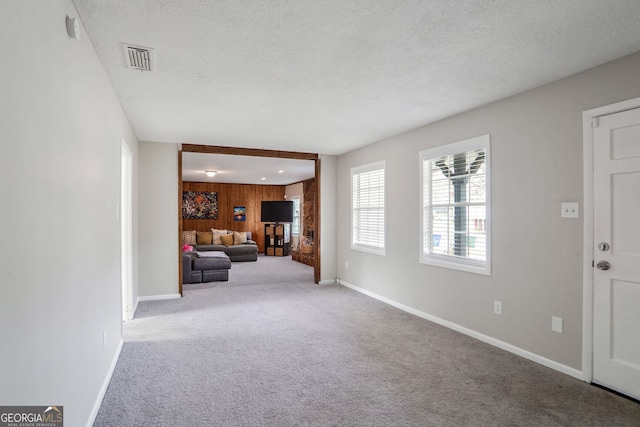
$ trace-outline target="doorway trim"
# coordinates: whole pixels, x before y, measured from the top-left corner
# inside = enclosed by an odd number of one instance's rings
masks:
[[[133,238],[132,223],[133,219],[132,210],[133,196],[132,198],[133,178],[133,155],[125,140],[121,138],[121,182],[120,207],[119,212],[120,216],[121,258],[121,291],[122,321],[127,321],[132,319],[135,310],[133,302]]]
[[[317,285],[320,280],[320,238],[321,234],[320,201],[320,156],[315,153],[311,153],[245,148],[188,144],[185,143],[178,146],[178,185],[179,191],[178,195],[179,199],[178,205],[179,209],[178,245],[179,247],[179,292],[181,296],[183,292],[181,246],[182,214],[181,208],[182,200],[182,152],[252,156],[263,157],[282,158],[302,160],[314,160],[315,168],[314,185],[315,189],[314,212],[314,222],[315,226],[314,235],[314,281]]]
[[[594,182],[593,129],[597,124],[597,118],[633,109],[640,108],[640,97],[592,109],[583,111],[583,203],[584,207],[583,228],[583,320],[582,369],[583,381],[592,382],[593,378],[593,283],[594,278],[592,265],[593,259],[594,235]]]

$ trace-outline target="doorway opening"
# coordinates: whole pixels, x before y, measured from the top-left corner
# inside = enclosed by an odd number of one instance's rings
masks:
[[[318,154],[312,153],[308,153],[241,148],[187,144],[183,144],[179,147],[178,156],[178,176],[179,198],[178,202],[179,210],[179,232],[178,241],[181,249],[182,244],[181,233],[183,229],[182,206],[183,180],[183,153],[193,153],[230,155],[231,157],[246,156],[283,159],[313,161],[312,166],[315,173],[312,186],[311,193],[314,199],[313,206],[313,216],[316,220],[314,226],[315,230],[314,233],[316,237],[313,241],[313,251],[316,255],[313,257],[314,279],[315,283],[319,283],[320,277],[320,218],[319,214],[320,210],[320,159]],[[179,291],[182,296],[182,257],[180,249],[178,262],[179,268]]]

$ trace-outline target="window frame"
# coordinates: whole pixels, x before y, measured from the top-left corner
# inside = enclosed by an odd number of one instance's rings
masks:
[[[351,249],[378,255],[386,256],[387,215],[386,204],[387,199],[386,194],[387,187],[386,182],[387,175],[386,170],[386,160],[384,160],[350,168],[350,205],[351,219],[350,223],[351,227],[350,232]],[[361,243],[355,241],[355,226],[354,187],[354,176],[377,170],[382,170],[383,177],[382,178],[382,213],[383,217],[382,238],[382,246],[375,246]]]
[[[490,134],[487,134],[465,140],[421,151],[418,156],[419,166],[419,221],[420,225],[419,242],[419,262],[423,264],[490,276],[491,272],[491,172]],[[429,205],[425,204],[425,176],[426,171],[425,162],[444,157],[474,151],[484,148],[485,152],[484,166],[485,170],[485,220],[484,225],[486,241],[486,254],[484,262],[476,261],[466,258],[455,256],[429,253],[425,248],[425,234],[429,233],[428,238],[432,239],[431,224],[431,215],[425,215],[425,211],[431,204],[429,199]],[[448,207],[455,206],[451,202]],[[431,178],[428,180],[430,186]]]
[[[301,229],[302,223],[301,224],[302,218],[302,209],[300,196],[295,196],[290,199],[294,204],[293,222],[291,228],[291,232],[293,237],[299,237]],[[296,203],[298,205],[298,209],[296,212]],[[297,226],[297,233],[296,230],[296,224]],[[296,214],[297,211],[297,216]]]

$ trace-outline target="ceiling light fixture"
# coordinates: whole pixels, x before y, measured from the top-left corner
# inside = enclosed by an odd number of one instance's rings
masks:
[[[217,171],[205,171],[205,174],[209,177],[214,177],[216,175]]]
[[[266,177],[262,177],[261,180],[263,181],[267,179]]]
[[[284,173],[284,170],[281,169],[281,170],[276,171],[281,174]]]

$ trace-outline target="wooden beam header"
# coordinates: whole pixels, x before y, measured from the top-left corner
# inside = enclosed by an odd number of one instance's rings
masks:
[[[305,160],[316,160],[319,158],[318,154],[286,151],[244,148],[236,147],[213,146],[190,144],[182,144],[182,152],[189,152],[213,154],[241,155],[248,156],[283,158]]]

